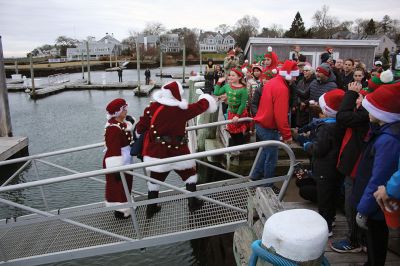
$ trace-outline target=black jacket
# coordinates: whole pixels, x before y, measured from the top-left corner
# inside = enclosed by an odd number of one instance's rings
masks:
[[[317,102],[319,101],[319,97],[323,94],[329,91],[337,88],[336,79],[336,78],[333,72],[332,71],[327,81],[323,82],[320,82],[322,81],[316,79],[312,81],[309,87],[310,91],[310,100],[313,100]]]
[[[338,126],[335,122],[328,122],[329,120],[334,121],[334,119],[324,119],[326,122],[319,123],[317,127],[315,139],[313,140],[312,144],[307,147],[306,151],[312,155],[312,173],[315,178],[325,177],[330,178],[338,178],[340,174],[339,173],[336,168],[336,164],[340,146],[343,136],[344,130]]]
[[[341,146],[339,154],[337,168],[343,175],[350,176],[355,176],[355,167],[364,146],[364,139],[369,129],[369,116],[367,110],[361,106],[356,109],[356,101],[359,96],[357,92],[351,91],[347,91],[341,104],[336,117],[337,124],[346,130]]]

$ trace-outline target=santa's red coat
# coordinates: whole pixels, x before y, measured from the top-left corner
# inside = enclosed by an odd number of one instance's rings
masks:
[[[112,118],[106,123],[105,138],[106,152],[103,161],[103,168],[110,168],[125,165],[131,163],[130,148],[129,144],[130,144],[132,137],[129,129],[130,123],[121,123]],[[119,173],[106,174],[106,182],[105,197],[107,202],[127,202],[121,178]],[[132,175],[125,174],[126,179],[128,186],[128,191],[130,192],[132,188]]]

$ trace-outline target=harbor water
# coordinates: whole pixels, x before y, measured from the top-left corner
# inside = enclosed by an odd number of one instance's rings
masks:
[[[27,136],[29,140],[29,151],[30,155],[102,142],[106,120],[105,106],[114,98],[125,98],[129,104],[128,113],[138,119],[151,99],[135,97],[132,90],[94,90],[90,91],[68,91],[38,100],[32,100],[27,93],[8,93],[13,131],[14,136]],[[200,265],[195,255],[190,241],[173,244],[149,248],[144,251],[136,250],[114,254],[57,263],[51,265]],[[48,200],[49,209],[57,209],[96,202],[104,201],[104,184],[88,179],[87,179],[44,186],[44,192]],[[90,150],[45,158],[46,160],[80,172],[101,169],[103,154],[103,147]],[[45,210],[44,205],[39,188],[30,188],[9,193],[2,193],[0,196],[38,209]],[[67,172],[37,162],[40,180],[62,175],[69,175]],[[101,83],[104,78],[106,82],[115,82],[119,80],[116,72],[109,72],[99,71],[91,73],[92,82]],[[0,205],[0,219],[18,216],[27,213],[12,207]],[[31,164],[13,183],[20,183],[37,180],[34,169]],[[134,179],[134,189],[143,192],[147,191],[145,181]],[[136,80],[136,70],[124,70],[124,80]],[[183,186],[183,182],[175,175],[171,174],[166,181],[176,185]],[[182,73],[182,67],[172,67],[163,69],[163,73]],[[82,78],[82,74],[76,73],[70,75],[71,80]],[[198,71],[200,66],[190,66],[186,72],[193,70]],[[155,73],[160,70],[152,70],[152,79],[155,79]]]

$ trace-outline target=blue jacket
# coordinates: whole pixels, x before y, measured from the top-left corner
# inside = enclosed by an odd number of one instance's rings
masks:
[[[394,198],[400,200],[400,159],[398,168],[399,170],[394,173],[388,182],[386,188],[387,193],[390,198]]]
[[[380,185],[385,185],[391,176],[397,169],[398,159],[400,155],[400,121],[389,123],[379,127],[373,128],[367,146],[363,152],[356,176],[353,191],[353,199],[358,212],[365,216],[378,220],[383,220],[384,218],[383,214],[374,197],[373,194]]]

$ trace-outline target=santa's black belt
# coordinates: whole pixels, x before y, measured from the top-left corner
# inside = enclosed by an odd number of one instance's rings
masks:
[[[157,136],[155,141],[158,142],[170,143],[174,143],[187,144],[188,142],[188,140],[186,136]]]

